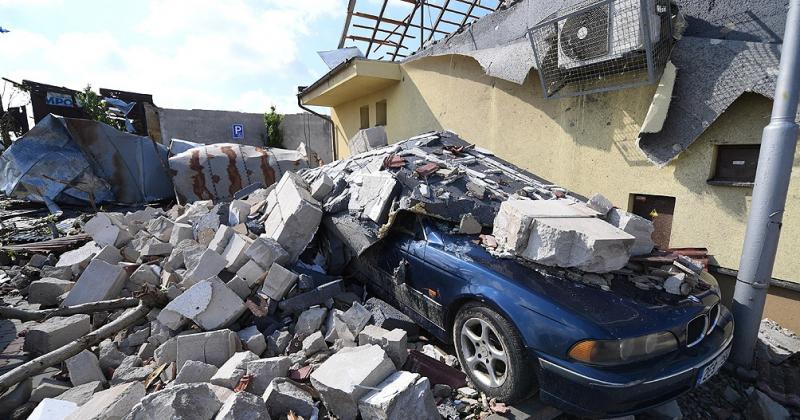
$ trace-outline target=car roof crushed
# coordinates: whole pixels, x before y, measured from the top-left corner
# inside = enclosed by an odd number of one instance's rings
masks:
[[[656,250],[649,237],[653,228],[650,221],[616,208],[602,196],[596,195],[589,200],[537,176],[495,156],[493,152],[472,145],[450,131],[425,133],[394,144],[376,148],[318,168],[301,171],[301,176],[312,185],[312,195],[323,181],[328,184],[322,202],[324,226],[351,250],[351,257],[358,256],[385,237],[400,210],[418,213],[449,224],[452,232],[478,235],[476,241],[497,258],[512,258],[531,268],[559,274],[564,278],[608,290],[617,278],[641,290],[664,290],[673,295],[686,296],[695,291],[709,290],[707,280],[701,280],[704,263],[682,255],[680,250]],[[530,236],[537,229],[551,231],[561,229],[553,240],[575,242],[567,253],[547,248],[563,248],[563,244],[534,243]],[[572,254],[590,254],[583,260],[577,260]],[[519,224],[508,227],[504,218]],[[692,263],[674,263],[680,257]],[[521,232],[517,237],[508,234],[517,230]]]

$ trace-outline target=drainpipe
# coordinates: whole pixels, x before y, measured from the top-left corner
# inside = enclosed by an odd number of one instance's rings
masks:
[[[329,122],[331,129],[331,146],[333,161],[339,160],[336,149],[336,132],[334,123],[331,117],[326,115],[320,114],[307,107],[303,105],[301,98],[299,93],[297,96],[297,103],[300,108]],[[302,92],[305,87],[298,87],[298,91]]]
[[[736,331],[734,335],[732,360],[738,365],[749,368],[752,364],[759,326],[772,273],[779,237],[798,135],[798,126],[795,122],[800,91],[800,0],[790,0],[790,4],[781,51],[780,69],[775,90],[771,121],[763,131],[754,189],[734,296],[732,311],[736,322]]]

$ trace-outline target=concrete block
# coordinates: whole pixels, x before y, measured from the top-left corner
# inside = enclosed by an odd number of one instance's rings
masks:
[[[311,383],[320,394],[327,408],[341,420],[355,420],[358,414],[358,402],[368,391],[368,387],[375,387],[395,371],[394,365],[383,349],[374,345],[367,345],[343,349],[326,360],[311,375]]]
[[[60,296],[71,290],[75,283],[70,281],[53,278],[42,278],[42,279],[31,283],[28,290],[28,303],[39,304],[43,306],[54,306],[58,305]]]
[[[73,402],[47,398],[40,402],[27,418],[29,420],[63,420],[73,413],[78,410],[78,405]]]
[[[187,271],[184,277],[184,282],[186,286],[190,286],[200,281],[205,280],[218,275],[227,265],[227,261],[218,253],[211,249],[207,249],[202,252],[195,266]]]
[[[29,401],[34,402],[40,402],[47,398],[55,398],[72,388],[66,384],[53,381],[47,381],[45,380],[38,386],[32,390]]]
[[[99,381],[93,382],[70,388],[55,398],[56,399],[74,402],[77,406],[82,406],[92,399],[93,396],[104,389],[103,383]]]
[[[185,362],[189,360],[194,360],[204,362],[215,366],[220,367],[235,353],[239,350],[239,340],[237,335],[233,331],[227,330],[219,330],[217,331],[177,336],[176,359],[176,364],[179,371]]]
[[[144,209],[134,212],[130,212],[124,215],[124,224],[128,225],[134,223],[142,223],[149,222],[157,218],[161,214],[160,210],[153,207],[145,207]]]
[[[373,297],[367,300],[364,305],[372,314],[372,322],[376,325],[388,330],[399,328],[407,332],[410,337],[415,337],[418,335],[419,327],[416,323],[403,313],[387,303],[377,298]]]
[[[291,342],[292,336],[288,331],[281,331],[279,330],[272,333],[267,339],[267,354],[271,356],[277,356],[284,353],[290,342]]]
[[[584,271],[603,273],[623,268],[630,258],[630,251],[635,239],[634,237],[600,219],[594,218],[535,218],[531,226],[531,230],[527,247],[519,255],[527,260],[550,266],[573,267]]]
[[[220,225],[208,246],[208,248],[214,251],[219,254],[223,253],[226,246],[227,246],[228,242],[233,235],[235,233],[233,229],[228,226],[224,225]]]
[[[244,300],[251,294],[251,289],[247,282],[239,276],[235,276],[235,277],[226,283],[227,287],[231,289],[238,297]]]
[[[600,216],[597,212],[582,203],[573,202],[569,200],[507,200],[502,203],[494,222],[493,235],[496,239],[500,248],[519,255],[528,244],[532,221],[536,218],[583,218]]]
[[[333,308],[328,314],[326,318],[325,325],[325,338],[326,342],[330,343],[334,343],[338,339],[338,335],[336,331],[336,323],[343,323],[341,316],[345,312],[339,309]]]
[[[183,366],[178,373],[173,383],[175,385],[189,383],[203,383],[210,382],[214,375],[218,373],[218,367],[199,361],[190,360],[185,362]]]
[[[229,216],[228,223],[231,227],[246,222],[248,217],[250,214],[251,205],[245,201],[241,200],[232,200],[229,206]]]
[[[148,240],[140,250],[139,248],[140,257],[151,257],[166,256],[170,255],[173,249],[174,249],[173,245],[167,242],[163,242],[153,238]]]
[[[145,389],[143,384],[139,382],[132,382],[115,386],[107,390],[96,393],[93,397],[70,416],[67,420],[90,420],[113,419],[121,419],[126,417],[134,406],[145,396]]]
[[[246,250],[245,254],[263,268],[267,270],[271,267],[274,262],[285,266],[289,261],[289,255],[279,243],[272,238],[264,237],[260,237],[253,241],[250,247]]]
[[[345,292],[344,281],[340,279],[318,286],[316,289],[287,298],[283,300],[279,303],[279,309],[284,312],[289,313],[296,313],[304,310],[312,306],[323,304],[338,295]]]
[[[607,215],[610,210],[614,208],[613,203],[601,194],[596,193],[589,199],[587,203],[588,207],[597,212],[602,216]]]
[[[311,308],[301,313],[295,326],[295,334],[303,338],[304,338],[319,330],[326,318],[327,313],[327,309],[323,307],[316,308]]]
[[[355,301],[350,308],[342,314],[341,318],[346,328],[346,332],[341,329],[336,333],[340,336],[338,337],[355,341],[362,330],[368,323],[371,318],[372,313],[359,303]]]
[[[41,270],[42,278],[54,278],[62,280],[68,280],[72,281],[74,277],[72,271],[72,267],[68,266],[54,267],[46,266]]]
[[[148,226],[147,231],[160,241],[163,242],[169,242],[171,238],[172,231],[175,223],[171,220],[163,216],[162,216],[150,221]]]
[[[404,365],[408,355],[407,346],[407,333],[403,330],[398,328],[391,331],[372,325],[368,325],[358,334],[358,341],[359,345],[374,344],[379,346],[385,350],[396,366],[399,370]]]
[[[89,315],[81,314],[77,314],[69,317],[53,317],[40,324],[35,325],[29,328],[26,335],[23,350],[36,355],[44,354],[57,349],[89,333],[91,328]]]
[[[237,352],[227,360],[215,373],[208,382],[215,385],[233,389],[238,384],[240,380],[247,372],[247,363],[259,359],[258,355],[250,351]]]
[[[157,348],[157,344],[150,342],[146,342],[141,345],[137,351],[136,355],[141,358],[146,360],[153,357],[155,349]]]
[[[328,349],[327,345],[321,331],[316,331],[303,339],[302,344],[302,349],[305,355],[310,356],[323,351],[327,351]]]
[[[190,224],[180,223],[174,223],[171,234],[168,242],[174,246],[176,246],[181,242],[188,239],[193,240],[194,238],[192,226]]]
[[[384,127],[380,126],[364,129],[357,132],[347,143],[351,155],[356,155],[371,150],[388,145],[388,139]]]
[[[298,275],[280,265],[276,263],[271,266],[260,292],[263,295],[277,301],[280,301],[297,281]]]
[[[128,278],[128,273],[121,267],[117,265],[113,265],[101,260],[93,260],[86,268],[63,302],[63,306],[70,306],[110,299],[118,297]]]
[[[137,289],[147,284],[154,286],[159,286],[161,282],[160,275],[155,271],[154,266],[147,264],[142,264],[131,274],[128,281],[129,285],[133,285]]]
[[[253,360],[246,363],[246,373],[252,377],[248,390],[250,392],[258,395],[262,395],[271,381],[276,378],[282,377],[286,377],[291,363],[291,358],[284,356]]]
[[[120,365],[116,368],[110,381],[112,385],[117,385],[123,383],[141,381],[145,380],[153,371],[155,367],[151,365],[143,366],[143,360],[137,355],[130,355],[125,358]]]
[[[619,209],[612,209],[607,216],[609,223],[629,234],[635,237],[635,240],[630,254],[634,256],[650,254],[654,247],[654,243],[652,239],[652,234],[654,231],[654,226],[652,222],[642,217]]]
[[[266,270],[263,268],[253,260],[249,260],[236,272],[236,276],[244,280],[250,289],[263,281],[266,273]]]
[[[237,334],[247,349],[254,353],[255,355],[260,356],[267,348],[266,340],[264,336],[255,325],[254,325],[236,332]]]
[[[116,223],[109,214],[103,213],[98,213],[84,225],[84,232],[91,236],[95,243],[101,246],[111,245],[118,248],[122,247],[133,238],[131,234],[121,226]]]
[[[175,362],[177,357],[177,337],[172,337],[167,340],[158,347],[156,349],[154,352],[154,356],[155,363],[159,365],[167,363]]]
[[[109,369],[116,369],[122,362],[125,358],[126,354],[118,350],[117,346],[111,339],[107,339],[98,344],[99,364],[102,371],[106,371]]]
[[[430,384],[428,379],[418,374],[404,371],[400,371],[392,374],[377,386],[377,389],[370,392],[359,400],[358,407],[362,418],[392,420],[400,420],[412,418],[417,419],[434,419],[440,417],[430,388]]]
[[[227,261],[226,268],[230,272],[235,273],[250,260],[246,253],[252,241],[247,237],[237,233],[232,236],[222,254],[223,258]]]
[[[81,385],[95,381],[106,382],[106,378],[101,371],[98,358],[90,350],[83,350],[83,351],[65,361],[66,366],[69,373],[71,383],[75,386]]]
[[[213,277],[196,283],[168,304],[159,314],[157,320],[167,327],[173,330],[179,329],[182,323],[176,314],[192,320],[205,330],[212,330],[223,328],[239,318],[246,309],[242,300],[217,277]]]
[[[275,190],[277,195],[277,204],[265,221],[265,235],[277,241],[289,253],[290,261],[294,261],[301,254],[313,237],[322,218],[322,210],[318,201],[311,196],[304,181],[297,175],[292,172],[286,172],[277,185]]]
[[[325,173],[321,172],[317,177],[311,184],[311,194],[313,198],[322,203],[329,193],[333,190],[334,184],[333,180]]]
[[[56,264],[56,267],[67,267],[78,266],[81,268],[85,267],[102,249],[101,247],[97,245],[94,241],[90,241],[79,248],[63,253]]]
[[[93,258],[107,262],[110,264],[115,265],[122,262],[123,258],[122,253],[121,255],[120,250],[113,246],[107,245],[101,249],[101,251]]]
[[[381,172],[373,174],[365,174],[363,177],[363,183],[358,192],[356,203],[358,209],[362,210],[362,219],[369,219],[378,224],[382,224],[386,222],[389,207],[395,195],[394,193],[397,186],[397,182],[393,175],[387,172]]]
[[[221,407],[223,402],[231,395],[232,391],[206,383],[192,383],[190,384],[180,384],[149,394],[141,399],[130,411],[129,420],[159,419],[176,419],[211,420]]]
[[[314,404],[313,397],[306,389],[301,387],[294,382],[286,378],[275,378],[270,383],[263,395],[263,399],[269,411],[270,416],[277,419],[280,418],[290,411],[294,412],[305,419],[313,418],[315,413],[318,411]]]
[[[472,235],[481,233],[482,229],[482,225],[478,221],[470,212],[466,214],[462,215],[458,229],[459,233],[468,235]]]
[[[134,327],[134,329],[128,333],[128,335],[123,339],[119,343],[121,347],[128,347],[132,348],[137,347],[146,341],[150,334],[150,330],[149,325],[139,327]]]
[[[238,420],[242,419],[255,420],[271,420],[263,399],[248,392],[239,392],[231,395],[224,402],[218,413],[214,418],[216,420]]]

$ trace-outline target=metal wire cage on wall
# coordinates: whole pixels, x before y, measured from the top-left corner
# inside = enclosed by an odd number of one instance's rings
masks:
[[[669,0],[592,0],[552,15],[528,31],[545,97],[550,98],[574,96],[616,90],[654,83],[658,81],[669,58],[672,45],[671,13]]]

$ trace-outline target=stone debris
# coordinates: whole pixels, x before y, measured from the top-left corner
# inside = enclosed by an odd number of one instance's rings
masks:
[[[57,306],[60,302],[61,296],[70,291],[76,283],[71,281],[54,278],[43,278],[33,282],[29,285],[28,296],[28,303],[36,303],[45,306]]]
[[[273,379],[287,376],[291,363],[291,358],[284,356],[253,360],[246,362],[246,374],[252,378],[248,389],[249,392],[260,395],[264,393],[269,384]]]
[[[215,368],[215,373],[206,381],[218,386],[222,386],[231,389],[233,389],[247,372],[247,363],[259,359],[258,355],[250,351],[237,352],[232,356],[217,370]]]
[[[331,356],[311,374],[311,382],[320,395],[328,410],[342,420],[355,420],[358,413],[358,402],[368,391],[368,387],[375,387],[396,370],[391,360],[379,346],[370,345],[343,349]]]
[[[200,383],[213,382],[212,380],[218,372],[218,367],[202,362],[191,360],[185,362],[172,383],[175,385],[191,383]]]
[[[687,296],[708,276],[701,261],[652,247],[650,221],[618,209],[598,193],[585,203],[557,186],[544,184],[520,170],[472,147],[449,133],[429,133],[387,147],[383,128],[362,131],[351,142],[365,153],[318,168],[284,173],[273,186],[250,186],[222,201],[199,201],[162,210],[152,207],[129,213],[97,212],[82,228],[93,240],[60,256],[35,254],[24,268],[25,281],[16,288],[28,303],[47,308],[153,294],[162,301],[142,320],[63,363],[73,388],[60,375],[44,381],[35,389],[18,386],[20,403],[45,408],[57,401],[76,405],[70,419],[238,418],[273,419],[285,418],[388,419],[423,418],[495,418],[509,409],[469,387],[457,359],[431,343],[418,324],[395,307],[369,294],[371,290],[340,276],[349,262],[384,237],[400,210],[428,213],[448,228],[448,232],[482,245],[491,255],[561,274],[566,279],[609,290],[622,278],[639,288]],[[55,350],[120,317],[122,310],[52,318],[26,326],[24,350],[35,356]],[[797,338],[764,321],[759,349],[774,363],[787,363],[799,349]],[[767,410],[785,394],[759,386],[761,394],[742,392],[736,403]]]
[[[222,405],[214,419],[217,420],[239,420],[243,419],[252,420],[270,420],[270,416],[265,405],[264,400],[260,397],[247,392],[232,393]]]
[[[90,350],[83,350],[83,351],[65,361],[70,380],[73,386],[77,386],[96,381],[105,383],[106,379],[101,370],[98,359]]]
[[[208,420],[213,419],[215,415],[220,409],[229,396],[233,394],[231,390],[205,383],[193,383],[191,384],[182,384],[166,388],[143,397],[132,409],[126,418],[127,420],[164,419],[189,419]]]
[[[314,402],[312,394],[305,388],[286,378],[275,378],[270,383],[263,395],[263,399],[266,404],[270,415],[274,418],[279,418],[291,411],[306,419],[312,418],[319,412]]]
[[[91,261],[75,284],[71,289],[63,303],[63,306],[71,306],[103,300],[111,299],[118,297],[123,288],[128,277],[128,273],[120,266],[111,264],[104,261],[95,259]]]
[[[47,398],[40,402],[28,417],[28,420],[61,420],[68,417],[73,413],[78,410],[78,406],[73,402]]]
[[[428,379],[423,377],[418,374],[404,371],[399,371],[392,374],[382,382],[373,390],[359,400],[358,407],[363,418],[393,420],[412,419],[434,419],[439,416]]]
[[[70,420],[90,420],[113,419],[122,419],[129,415],[131,409],[139,403],[141,399],[145,397],[145,388],[143,384],[139,382],[130,382],[112,387],[107,390],[101,391],[94,394],[91,399],[84,404],[67,419]]]
[[[78,314],[67,317],[53,317],[42,323],[28,329],[25,339],[23,350],[33,354],[43,354],[57,349],[81,337],[90,332],[91,328],[89,315]]]

